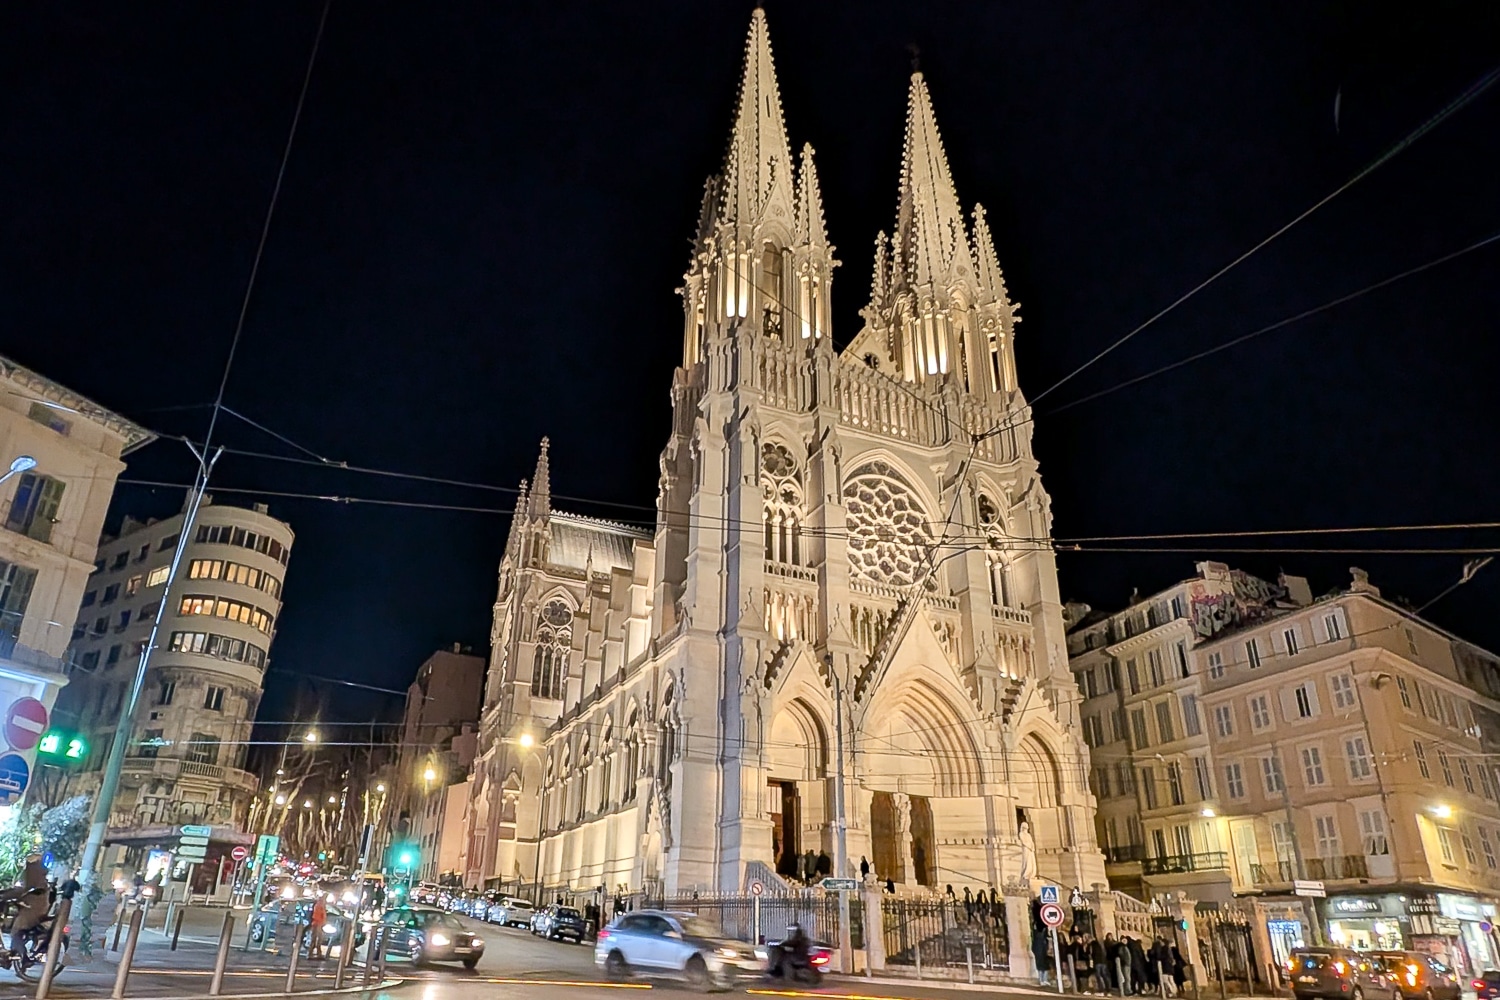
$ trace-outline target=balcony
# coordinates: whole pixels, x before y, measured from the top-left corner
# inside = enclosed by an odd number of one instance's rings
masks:
[[[1361,855],[1309,858],[1304,861],[1305,877],[1310,880],[1331,881],[1354,879],[1366,879],[1370,878],[1367,859]],[[1280,861],[1272,864],[1253,863],[1250,867],[1252,884],[1258,886],[1288,884],[1297,878],[1295,862]]]
[[[1227,852],[1218,851],[1143,858],[1142,874],[1148,876],[1187,873],[1205,871],[1225,871],[1229,868]]]
[[[1138,862],[1142,862],[1146,856],[1145,846],[1141,844],[1132,844],[1112,847],[1105,847],[1103,852],[1107,864],[1120,864]]]

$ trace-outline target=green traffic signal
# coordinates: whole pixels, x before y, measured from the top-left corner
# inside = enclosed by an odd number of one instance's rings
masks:
[[[88,742],[81,736],[61,730],[50,730],[42,736],[37,745],[38,756],[43,757],[60,758],[65,761],[81,761],[87,757],[89,748]]]
[[[80,737],[73,737],[68,742],[64,756],[70,759],[76,759],[81,760],[87,756],[88,748],[87,742]]]
[[[37,750],[38,754],[47,755],[52,755],[58,753],[61,748],[62,738],[61,734],[54,731],[45,734],[39,742]]]

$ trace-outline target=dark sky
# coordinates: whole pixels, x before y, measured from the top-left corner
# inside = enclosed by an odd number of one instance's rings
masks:
[[[362,465],[510,486],[530,473],[540,435],[552,435],[555,492],[650,506],[682,327],[677,297],[702,185],[725,146],[749,4],[394,4],[336,0],[226,402],[318,454]],[[962,199],[987,204],[1012,294],[1021,301],[1020,380],[1032,397],[1351,176],[1500,62],[1500,8],[1493,4],[789,3],[767,7],[792,142],[816,145],[831,234],[843,263],[834,290],[836,338],[852,338],[867,294],[873,236],[893,218],[910,43],[918,44]],[[1496,87],[1214,287],[1041,402],[1036,442],[1060,537],[1496,520],[1498,244],[1195,365],[1050,417],[1049,409],[1500,232],[1500,87]],[[0,242],[0,351],[158,430],[201,437],[213,399],[320,8],[319,3],[8,4],[0,15],[3,238]],[[404,686],[427,651],[456,640],[484,643],[506,517],[344,505],[271,496],[271,507],[298,531],[274,659],[277,670]],[[227,456],[215,479],[224,487],[506,507],[506,495]],[[1302,572],[1329,589],[1357,562],[1389,593],[1424,602],[1459,577],[1462,556],[1287,555],[1223,557],[1258,573]],[[1062,556],[1063,594],[1103,608],[1192,574],[1196,553]],[[1435,621],[1500,647],[1500,566],[1433,607]],[[181,444],[157,443],[131,460],[130,477],[186,483],[191,471]],[[1500,534],[1454,533],[1314,540],[1357,547],[1491,545]],[[114,513],[171,513],[181,493],[124,485]],[[296,454],[233,420],[222,439],[237,447]],[[270,674],[264,719],[288,712],[289,673]],[[572,504],[587,513],[649,518],[649,511]],[[339,698],[340,713],[371,710]]]

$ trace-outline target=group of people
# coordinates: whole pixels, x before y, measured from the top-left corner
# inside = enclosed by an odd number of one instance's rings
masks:
[[[797,855],[794,860],[795,868],[794,877],[800,881],[810,884],[832,874],[832,861],[826,851],[816,853],[809,849],[803,854]]]
[[[1079,992],[1120,993],[1128,995],[1158,994],[1164,992],[1169,996],[1181,996],[1187,973],[1187,965],[1176,943],[1158,934],[1147,948],[1138,937],[1106,935],[1102,940],[1092,934],[1075,931],[1060,943],[1063,974],[1076,977],[1075,987]],[[1050,984],[1054,969],[1050,934],[1033,934],[1033,950],[1042,984]]]

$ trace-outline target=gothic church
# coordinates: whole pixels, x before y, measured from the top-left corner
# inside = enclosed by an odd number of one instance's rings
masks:
[[[878,876],[908,887],[995,886],[1031,878],[1085,886],[1104,881],[1075,686],[1066,655],[1046,495],[1032,454],[1029,411],[1017,383],[1013,350],[1018,306],[1008,297],[983,209],[961,210],[922,74],[911,76],[895,229],[879,236],[864,328],[839,352],[830,327],[834,251],[825,229],[812,146],[791,155],[764,15],[753,13],[731,139],[722,172],[709,181],[683,289],[682,363],[672,375],[673,430],[663,451],[654,531],[569,514],[552,508],[547,442],[519,505],[500,566],[478,759],[472,773],[463,864],[465,885],[544,885],[551,891],[742,892],[751,881],[787,878],[808,849],[837,859],[843,834],[849,875],[865,856]]]

